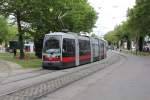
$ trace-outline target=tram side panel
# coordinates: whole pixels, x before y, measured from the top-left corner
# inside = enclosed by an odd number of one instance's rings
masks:
[[[98,39],[93,39],[92,43],[92,47],[93,51],[92,49],[93,53],[93,61],[98,61],[99,59],[99,46]]]
[[[75,53],[76,59],[76,66],[79,66],[79,42],[77,37],[76,37],[75,41],[76,45],[75,43],[75,47],[76,55]]]
[[[101,60],[101,43],[99,38],[99,60]]]
[[[102,40],[100,38],[99,42],[100,48],[100,59],[101,61],[104,57],[104,45]]]
[[[104,43],[102,43],[102,59],[104,59],[105,50],[104,49]]]
[[[107,58],[107,42],[105,42],[104,49],[104,58]]]
[[[91,53],[91,64],[94,60],[93,57],[94,59],[93,55],[94,51],[93,50],[93,44],[92,46],[93,42],[92,43],[93,39],[94,38],[90,37],[90,41]]]

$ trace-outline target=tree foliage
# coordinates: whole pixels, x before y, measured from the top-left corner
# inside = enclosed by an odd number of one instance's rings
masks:
[[[39,45],[41,46],[39,47],[35,47],[41,52],[42,44],[42,40],[44,36],[44,34],[48,33],[51,31],[60,31],[65,28],[69,29],[69,31],[76,32],[84,31],[87,32],[91,32],[93,28],[97,18],[96,12],[94,10],[89,4],[87,1],[88,0],[1,0],[0,5],[0,13],[7,17],[11,15],[14,16],[15,21],[17,25],[19,37],[20,47],[20,58],[23,58],[24,54],[23,49],[24,33],[30,33],[33,38],[34,38],[35,44],[36,46]]]
[[[19,38],[18,41],[19,39],[20,49],[20,59],[23,59],[24,57],[24,49],[23,51],[24,47],[24,40],[23,42],[24,29],[26,28],[24,22],[26,22],[26,18],[28,17],[29,11],[28,7],[29,1],[30,0],[12,0],[14,1],[10,0],[1,0],[0,5],[0,13],[7,17],[11,16],[9,15],[14,16],[14,19],[17,25],[18,31],[19,35],[18,33]]]
[[[6,40],[6,39],[8,35],[8,26],[7,21],[4,17],[0,16],[0,43],[1,43]]]
[[[118,37],[116,35],[115,31],[111,31],[109,32],[104,36],[105,40],[106,40],[110,43],[108,44],[114,44],[118,42]]]
[[[130,24],[129,24],[133,33],[136,38],[137,49],[141,51],[143,50],[144,37],[148,35],[150,36],[150,19],[149,15],[150,17],[150,11],[149,13],[150,7],[150,1],[148,0],[136,0],[136,6],[135,4],[134,8],[130,9],[128,13],[128,16]]]
[[[44,0],[39,0],[35,2],[34,3],[35,7],[31,10],[30,8],[30,10],[32,13],[30,17],[29,18],[29,23],[31,23],[31,28],[32,28],[31,32],[35,33],[37,37],[37,32],[41,34],[42,33],[44,34],[49,32],[50,31],[62,31],[62,29],[66,28],[73,32],[81,32],[79,31],[91,32],[91,31],[95,24],[97,17],[96,13],[92,7],[87,3],[87,0],[50,0],[42,1]],[[61,19],[58,18],[62,15]],[[38,9],[37,7],[38,4]]]
[[[119,40],[125,39],[129,41],[128,42],[132,40],[136,41],[137,46],[137,50],[138,48],[141,52],[143,49],[144,37],[148,35],[150,36],[150,11],[149,13],[150,9],[150,0],[136,0],[136,3],[134,7],[128,10],[127,19],[126,21],[119,25],[118,29],[115,28],[113,32],[117,31],[116,35],[117,33],[119,37]],[[122,31],[119,30],[121,29]]]
[[[5,42],[7,44],[10,40],[15,39],[17,34],[17,30],[16,26],[10,25],[7,20],[7,19],[1,16],[0,17],[0,43]]]
[[[44,34],[49,33],[50,31],[54,32],[55,31],[62,31],[62,29],[67,29],[72,32],[78,32],[82,31],[87,32],[91,32],[93,27],[94,27],[97,17],[96,13],[92,7],[87,3],[87,0],[55,0],[45,1],[45,2],[42,0],[41,1],[39,0],[38,2],[34,2],[36,6],[37,4],[38,6],[38,8],[34,7],[31,12],[32,12],[32,14],[29,18],[29,22],[31,26],[29,33],[31,33],[34,38],[35,45],[36,49],[36,55],[41,57],[42,45]],[[42,1],[43,2],[42,5],[41,4]]]

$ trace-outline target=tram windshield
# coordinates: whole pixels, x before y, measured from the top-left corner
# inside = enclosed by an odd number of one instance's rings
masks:
[[[46,40],[44,45],[43,52],[46,53],[51,54],[51,55],[60,53],[60,42],[59,38],[55,37],[51,37],[47,40]]]

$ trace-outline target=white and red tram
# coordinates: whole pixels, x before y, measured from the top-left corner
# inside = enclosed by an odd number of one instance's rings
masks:
[[[61,69],[63,68],[67,68],[81,65],[93,62],[98,61],[102,59],[106,58],[106,41],[96,38],[84,36],[80,36],[73,34],[66,33],[60,32],[53,32],[55,33],[46,34],[44,39],[43,48],[42,58],[43,62],[43,68],[49,68],[56,67]]]

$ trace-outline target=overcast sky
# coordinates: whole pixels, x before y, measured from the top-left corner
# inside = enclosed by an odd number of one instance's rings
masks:
[[[134,3],[135,5],[135,0],[88,0],[90,3],[95,9],[98,14],[99,12],[99,19],[98,19],[96,24],[97,28],[95,29],[94,30],[95,33],[99,35],[103,35],[109,31],[113,30],[113,29],[116,25],[121,23],[122,21],[126,19],[127,9],[133,7]]]

